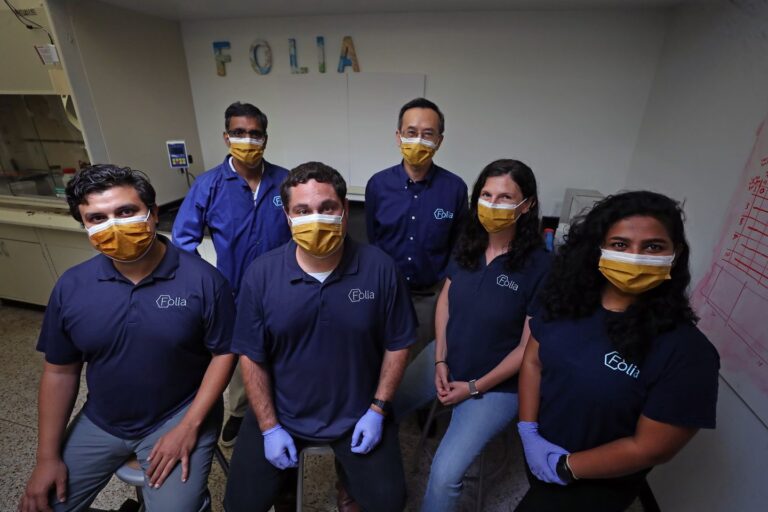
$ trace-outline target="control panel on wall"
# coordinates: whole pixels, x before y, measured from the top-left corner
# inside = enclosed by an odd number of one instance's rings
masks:
[[[189,167],[190,161],[186,148],[185,140],[171,140],[166,142],[167,153],[169,160],[169,164],[172,169],[185,169]]]

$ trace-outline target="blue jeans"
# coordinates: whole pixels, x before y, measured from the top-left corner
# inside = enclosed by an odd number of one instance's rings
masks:
[[[461,493],[463,477],[470,465],[488,442],[512,422],[518,413],[518,397],[516,393],[491,391],[476,399],[468,399],[453,407],[449,426],[438,448],[432,463],[428,484],[421,508],[422,512],[445,512],[455,510]],[[428,404],[437,397],[434,382],[434,342],[431,342],[409,366],[393,401],[394,417],[399,421],[412,412]]]
[[[178,424],[188,410],[189,404],[169,419],[155,431],[140,439],[126,440],[114,436],[95,425],[86,415],[81,413],[72,421],[63,448],[62,458],[68,470],[67,501],[62,503],[53,498],[51,505],[55,512],[76,512],[86,511],[97,495],[107,484],[116,470],[129,458],[135,454],[144,472],[150,467],[147,458],[157,440]],[[213,452],[216,444],[223,408],[220,401],[213,409],[199,430],[196,447],[190,456],[189,473],[187,482],[181,482],[181,463],[177,464],[159,489],[143,487],[143,495],[147,511],[186,512],[201,510],[208,494],[207,485]]]

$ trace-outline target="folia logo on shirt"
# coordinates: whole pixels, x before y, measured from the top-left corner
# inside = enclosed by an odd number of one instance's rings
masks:
[[[156,300],[156,303],[159,309],[166,309],[172,307],[185,307],[187,304],[186,299],[179,297],[172,297],[169,295],[164,294],[159,296]]]
[[[448,219],[452,219],[454,215],[454,213],[446,210],[441,209],[443,208],[439,208],[434,211],[434,215],[435,219],[440,220]]]
[[[518,291],[519,285],[515,281],[510,279],[507,275],[503,274],[498,276],[496,281],[498,286],[509,288],[514,291]]]
[[[636,379],[639,378],[639,368],[635,365],[629,363],[621,357],[621,355],[616,351],[608,352],[604,357],[604,364],[610,369],[624,373],[631,377]]]
[[[276,207],[282,207],[283,205],[283,203],[280,195],[274,195],[272,199],[273,205]]]
[[[349,291],[348,296],[350,302],[354,303],[359,302],[363,300],[374,300],[375,296],[374,292],[369,290],[361,290],[356,288]]]

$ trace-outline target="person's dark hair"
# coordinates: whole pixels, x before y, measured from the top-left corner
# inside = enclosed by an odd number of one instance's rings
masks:
[[[229,130],[230,120],[233,117],[248,117],[257,119],[263,132],[267,134],[267,128],[268,120],[266,115],[259,109],[255,106],[249,103],[243,103],[239,102],[232,103],[225,111],[225,130]]]
[[[332,185],[337,195],[342,203],[345,202],[347,190],[346,182],[338,171],[331,167],[320,162],[307,162],[296,167],[290,170],[285,180],[282,182],[280,190],[283,207],[287,212],[290,199],[290,188],[307,182],[310,180],[314,180],[320,183],[328,183]]]
[[[439,120],[439,134],[443,134],[445,127],[445,117],[436,104],[424,98],[416,98],[405,104],[400,110],[398,118],[398,130],[401,130],[404,113],[413,108],[420,108],[431,109],[437,113]]]
[[[143,203],[149,208],[156,206],[156,193],[145,173],[126,167],[120,167],[109,164],[97,164],[82,169],[66,184],[66,197],[69,207],[70,213],[74,219],[82,223],[82,217],[78,207],[82,204],[87,204],[87,195],[94,193],[99,193],[118,186],[129,186],[135,189]]]
[[[530,252],[534,249],[543,245],[540,229],[539,209],[536,180],[532,170],[525,164],[519,161],[510,159],[501,159],[490,163],[482,170],[475,183],[473,188],[468,216],[463,225],[455,248],[455,259],[461,267],[471,270],[477,269],[488,243],[489,235],[478,219],[477,207],[481,192],[488,178],[507,175],[517,184],[529,205],[529,211],[517,219],[515,235],[510,244],[509,251],[503,255],[506,259],[505,266],[510,272],[521,268]]]
[[[574,319],[588,316],[601,306],[602,293],[607,281],[598,268],[602,244],[611,226],[623,219],[634,216],[651,216],[664,225],[675,248],[675,259],[671,272],[671,278],[657,287],[639,295],[634,303],[622,315],[610,316],[606,326],[608,334],[615,349],[628,359],[637,362],[643,358],[652,339],[661,333],[673,329],[676,325],[686,322],[695,323],[698,319],[690,305],[687,289],[691,279],[689,268],[689,248],[684,231],[684,214],[679,203],[661,194],[647,191],[635,191],[609,196],[600,201],[585,215],[580,217],[572,224],[566,237],[566,243],[560,248],[540,298],[544,311],[544,320],[552,320],[564,318]]]

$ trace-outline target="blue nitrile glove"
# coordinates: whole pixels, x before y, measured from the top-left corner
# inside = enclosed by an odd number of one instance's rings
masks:
[[[354,429],[351,441],[351,450],[353,453],[366,454],[372,450],[380,441],[382,436],[383,424],[384,416],[369,408],[367,411],[357,423]]]
[[[296,467],[298,464],[297,451],[293,440],[289,433],[284,430],[280,424],[277,425],[263,432],[265,457],[270,463],[279,469],[283,470],[290,467]]]
[[[563,448],[548,441],[538,434],[538,422],[519,422],[517,425],[522,442],[527,463],[531,471],[538,479],[548,483],[554,483],[562,485],[567,485],[559,477],[556,472],[556,465],[560,456],[569,454],[569,452]]]

